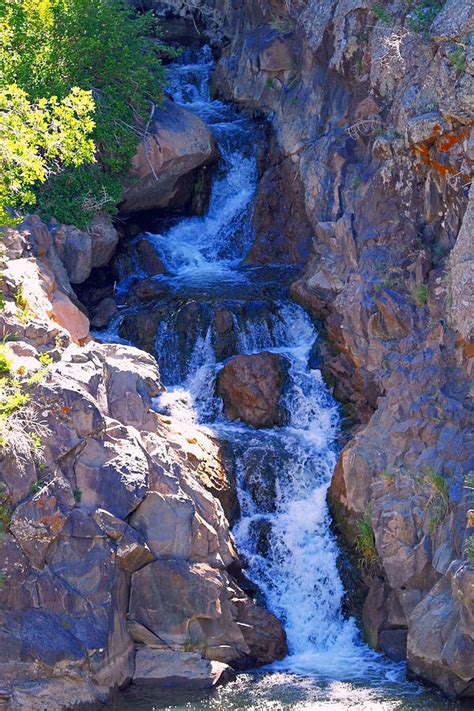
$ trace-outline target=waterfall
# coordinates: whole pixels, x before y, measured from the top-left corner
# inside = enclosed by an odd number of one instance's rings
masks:
[[[179,311],[173,311],[161,322],[156,339],[156,352],[168,391],[156,400],[156,408],[183,420],[204,423],[222,439],[228,441],[234,454],[241,515],[233,533],[249,577],[257,583],[270,609],[285,623],[290,654],[282,667],[340,678],[366,673],[375,656],[359,643],[354,621],[343,619],[341,608],[343,589],[337,568],[337,546],[331,531],[325,496],[336,460],[337,408],[319,372],[307,366],[317,333],[308,316],[300,307],[285,300],[264,300],[249,310],[246,293],[258,270],[242,267],[242,260],[251,244],[252,234],[249,208],[256,190],[255,127],[248,119],[209,97],[209,50],[205,47],[196,63],[178,65],[171,72],[174,100],[197,112],[210,125],[218,139],[223,161],[214,180],[208,213],[202,217],[186,217],[162,234],[147,234],[168,269],[164,279],[179,292],[181,285],[192,283],[206,294],[210,288],[219,295],[232,315],[236,337],[232,354],[250,354],[268,350],[287,358],[289,378],[282,404],[287,413],[287,424],[267,431],[225,420],[215,390],[215,378],[222,366],[213,348],[212,303],[200,309],[195,334],[177,342]],[[242,298],[228,298],[228,284],[238,284]],[[175,355],[181,347],[185,351],[181,366]]]
[[[331,530],[326,495],[337,457],[338,408],[311,356],[318,333],[305,311],[288,299],[291,268],[249,266],[243,261],[253,240],[251,210],[257,183],[256,149],[260,128],[247,117],[209,96],[212,55],[206,46],[196,56],[185,55],[169,72],[175,101],[195,112],[208,123],[218,139],[222,160],[214,178],[209,208],[206,216],[182,218],[161,234],[146,234],[166,266],[166,274],[155,277],[168,287],[170,296],[156,329],[155,352],[167,391],[155,399],[156,410],[180,419],[185,430],[186,423],[198,424],[226,443],[233,453],[241,515],[233,531],[246,574],[257,585],[266,604],[284,623],[290,654],[271,668],[271,682],[264,679],[254,692],[266,699],[268,690],[299,680],[298,691],[288,697],[288,690],[275,692],[287,698],[287,705],[236,703],[231,691],[222,691],[222,705],[185,706],[189,708],[314,708],[303,703],[310,687],[314,698],[335,699],[343,703],[358,698],[364,708],[400,708],[397,701],[384,703],[374,690],[392,688],[390,699],[419,693],[419,687],[404,680],[404,666],[386,661],[362,643],[354,620],[345,618],[342,612],[343,587],[337,567],[338,547]],[[228,421],[223,415],[222,404],[215,391],[216,378],[229,356],[251,354],[266,351],[276,353],[287,359],[288,377],[281,404],[285,412],[284,424],[270,429],[255,429],[239,421]],[[216,317],[225,311],[228,327],[225,343],[216,327]],[[126,279],[118,288],[127,289]],[[241,699],[247,697],[240,686]]]

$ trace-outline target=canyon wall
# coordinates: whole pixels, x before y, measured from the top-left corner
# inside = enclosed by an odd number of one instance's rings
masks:
[[[450,695],[474,695],[474,587],[472,494],[474,461],[472,368],[474,352],[474,252],[472,168],[473,152],[474,3],[448,0],[437,15],[431,2],[408,4],[397,0],[376,5],[366,0],[282,0],[173,2],[163,4],[202,22],[220,57],[214,77],[215,94],[267,115],[274,137],[259,188],[254,216],[257,238],[248,258],[255,263],[279,260],[303,265],[303,273],[292,286],[293,296],[323,325],[327,340],[323,361],[325,374],[343,405],[352,436],[341,453],[330,491],[330,503],[340,535],[363,553],[357,553],[369,591],[363,611],[364,632],[371,644],[397,660],[407,657],[409,672],[439,686]],[[363,523],[369,539],[366,548],[359,532]]]

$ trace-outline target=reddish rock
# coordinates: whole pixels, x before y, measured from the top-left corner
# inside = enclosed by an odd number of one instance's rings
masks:
[[[140,144],[133,160],[129,181],[121,208],[123,212],[134,212],[181,205],[185,204],[191,195],[193,180],[187,180],[184,186],[182,181],[198,167],[215,163],[218,159],[219,155],[215,138],[201,119],[184,108],[168,100],[163,107],[156,109],[148,135]]]
[[[239,419],[256,427],[269,427],[282,424],[284,415],[280,402],[286,380],[287,368],[286,360],[282,356],[267,352],[257,354],[236,356],[227,363],[219,374],[217,382],[217,393],[222,397],[224,405],[224,414],[231,420]]]

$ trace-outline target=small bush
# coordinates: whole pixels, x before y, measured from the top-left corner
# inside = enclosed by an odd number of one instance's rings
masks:
[[[465,49],[462,45],[458,45],[455,50],[448,55],[448,59],[452,66],[453,66],[460,72],[464,72],[466,68],[466,56]]]
[[[271,27],[281,34],[289,34],[294,31],[295,24],[292,18],[287,16],[282,16],[274,15],[270,23]]]
[[[431,488],[431,494],[426,507],[429,514],[429,523],[430,533],[434,533],[440,524],[444,521],[449,509],[449,494],[447,482],[443,475],[432,470],[428,470],[427,475],[427,480]]]
[[[40,492],[45,486],[45,482],[41,480],[40,481],[34,482],[31,487],[31,494],[35,495],[36,494]]]
[[[392,23],[393,19],[391,15],[382,3],[383,2],[377,2],[371,7],[372,11],[379,21],[380,20],[383,24],[389,25]]]
[[[366,513],[359,519],[357,527],[358,528],[358,532],[355,543],[358,552],[360,556],[360,561],[363,567],[370,570],[379,562],[379,558],[376,547],[371,515],[370,506]]]
[[[429,290],[427,284],[421,284],[415,288],[414,293],[414,298],[417,305],[421,307],[426,305],[428,300],[429,294]]]
[[[443,6],[443,0],[422,0],[421,2],[417,2],[410,12],[407,17],[407,26],[409,30],[418,34],[422,35],[425,39],[429,38],[429,29],[434,20],[439,13]]]
[[[12,361],[7,357],[6,349],[4,345],[0,345],[0,375],[7,375],[11,373],[12,365]]]
[[[78,504],[79,505],[81,501],[82,497],[82,492],[80,489],[76,488],[73,492],[74,499],[77,505]]]
[[[40,353],[38,357],[40,364],[45,368],[49,367],[54,361],[53,360],[53,359],[49,353],[43,352],[45,353]]]

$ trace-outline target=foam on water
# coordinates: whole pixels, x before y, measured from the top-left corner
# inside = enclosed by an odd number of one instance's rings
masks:
[[[223,418],[221,401],[215,396],[215,380],[224,363],[217,360],[210,317],[201,317],[198,326],[183,340],[176,309],[163,317],[156,336],[156,350],[167,391],[156,398],[155,407],[186,423],[200,424],[221,439],[229,442],[233,451],[241,517],[233,532],[247,574],[258,586],[269,608],[282,620],[287,634],[289,655],[271,668],[272,673],[242,678],[218,693],[215,699],[182,708],[302,709],[335,707],[339,699],[345,708],[401,709],[399,698],[419,693],[420,687],[404,680],[404,666],[386,661],[362,643],[354,620],[345,618],[342,612],[343,587],[337,567],[338,547],[331,530],[326,495],[337,456],[338,410],[319,370],[310,366],[317,333],[307,314],[298,305],[262,299],[253,310],[244,308],[247,302],[227,302],[237,334],[235,353],[249,354],[269,350],[288,359],[288,382],[281,402],[286,414],[284,426],[262,431]],[[163,259],[170,278],[178,283],[200,282],[207,288],[211,283],[242,279],[244,291],[253,274],[238,267],[252,240],[250,210],[256,186],[255,134],[251,124],[221,103],[209,99],[210,50],[203,49],[199,60],[177,65],[171,72],[175,100],[201,115],[217,134],[223,161],[213,183],[209,211],[205,217],[184,218],[163,234],[149,235]],[[235,700],[244,698],[243,707]]]

